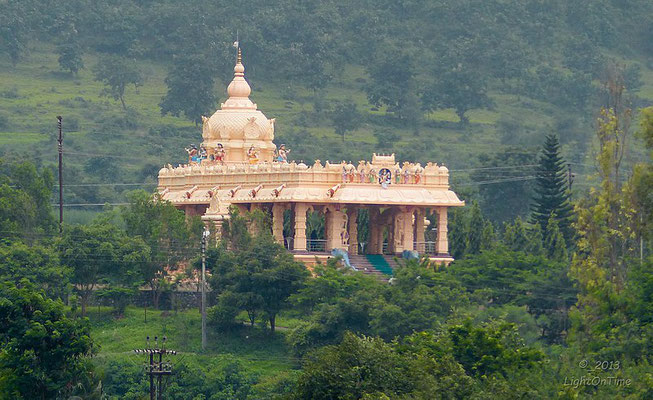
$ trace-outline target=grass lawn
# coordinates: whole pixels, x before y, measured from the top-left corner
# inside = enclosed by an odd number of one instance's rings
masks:
[[[128,360],[138,364],[143,362],[142,357],[133,353],[133,349],[146,347],[146,336],[151,336],[150,346],[154,346],[154,336],[162,337],[167,336],[167,347],[178,351],[177,360],[201,364],[209,360],[238,360],[248,369],[261,375],[262,378],[299,367],[299,360],[292,356],[284,341],[285,331],[280,329],[273,334],[259,327],[244,326],[239,330],[228,333],[218,333],[208,326],[208,346],[206,352],[201,351],[201,317],[197,309],[176,312],[147,310],[147,322],[145,322],[145,313],[143,308],[129,307],[122,318],[114,318],[109,307],[90,307],[88,311],[88,317],[91,323],[93,340],[101,347],[96,357],[98,364],[113,359]]]

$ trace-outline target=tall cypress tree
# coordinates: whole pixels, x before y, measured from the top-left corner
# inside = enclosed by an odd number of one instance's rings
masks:
[[[467,229],[465,254],[479,254],[482,247],[482,235],[484,227],[484,221],[480,207],[477,202],[474,202],[471,209],[471,213]]]
[[[531,224],[538,224],[542,227],[547,227],[550,216],[554,214],[558,225],[568,244],[572,236],[572,230],[571,226],[573,209],[570,200],[570,194],[567,188],[566,175],[564,169],[564,161],[560,155],[560,146],[556,134],[549,134],[546,138],[539,161],[539,165],[537,169],[535,193],[531,210]]]

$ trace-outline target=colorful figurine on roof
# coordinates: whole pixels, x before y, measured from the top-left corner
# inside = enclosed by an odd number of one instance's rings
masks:
[[[197,148],[195,144],[191,144],[190,147],[185,149],[188,154],[189,158],[188,164],[196,164],[198,161],[198,152]]]
[[[287,157],[291,150],[287,149],[285,144],[281,144],[279,147],[277,154],[277,160],[278,162],[287,163],[288,161]]]
[[[254,145],[251,145],[248,150],[247,153],[248,159],[250,164],[254,164],[258,163],[258,153]]]
[[[216,162],[222,165],[224,165],[225,155],[225,151],[223,145],[219,142],[215,151],[214,158]]]

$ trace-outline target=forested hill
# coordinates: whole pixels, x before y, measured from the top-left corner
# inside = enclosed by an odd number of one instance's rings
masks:
[[[9,0],[0,2],[0,143],[5,158],[24,158],[27,153],[46,166],[55,160],[54,115],[63,114],[66,122],[66,179],[81,183],[152,183],[161,164],[184,160],[183,145],[201,140],[195,123],[216,109],[233,68],[236,31],[244,54],[247,77],[254,90],[252,98],[269,117],[277,117],[277,139],[291,145],[295,159],[367,159],[372,151],[396,152],[400,159],[435,160],[460,170],[480,166],[517,165],[515,176],[529,176],[519,165],[528,165],[546,133],[558,133],[567,159],[575,163],[580,184],[588,173],[594,119],[602,101],[602,83],[617,69],[635,109],[653,103],[653,2],[646,0],[455,0],[245,1]],[[88,186],[67,189],[68,203],[101,203],[121,200],[120,190],[134,186]],[[468,176],[461,170],[458,189],[472,196],[479,194],[474,182],[494,180],[497,176]],[[527,197],[529,181],[516,184]]]

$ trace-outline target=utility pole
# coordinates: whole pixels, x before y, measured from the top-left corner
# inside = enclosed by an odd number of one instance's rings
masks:
[[[206,279],[205,275],[206,271],[206,246],[207,240],[210,234],[209,230],[205,228],[202,234],[201,249],[201,261],[202,265],[201,278],[201,312],[202,346],[202,350],[205,351],[207,343],[206,326]]]
[[[149,362],[145,364],[145,372],[149,375],[150,387],[150,400],[161,400],[163,393],[162,379],[164,375],[171,375],[172,371],[172,364],[167,360],[163,360],[164,355],[176,355],[176,351],[165,349],[166,335],[162,339],[162,345],[160,349],[157,336],[154,337],[155,343],[155,347],[150,349],[150,337],[146,336],[147,348],[143,349],[136,349],[133,351],[137,354],[148,354]],[[156,378],[156,386],[155,383],[155,376]]]
[[[62,122],[62,116],[57,116],[58,134],[58,170],[59,192],[59,231],[61,235],[63,228],[63,145]]]

